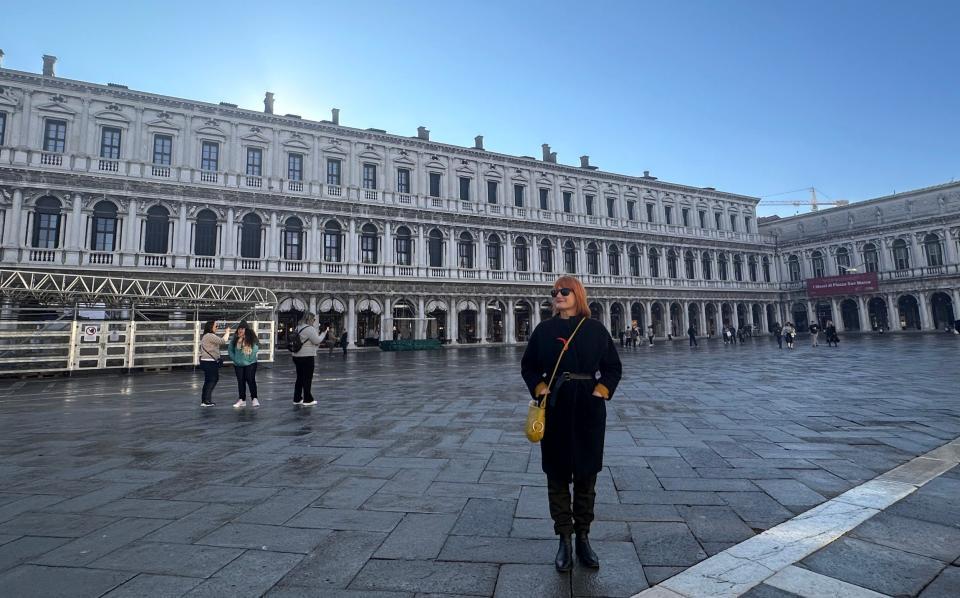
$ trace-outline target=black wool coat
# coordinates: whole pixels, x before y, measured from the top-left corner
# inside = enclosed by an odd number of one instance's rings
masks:
[[[570,480],[571,476],[581,477],[598,473],[602,468],[606,415],[605,399],[592,395],[595,389],[607,399],[612,397],[622,375],[622,366],[611,335],[599,321],[587,318],[573,339],[557,370],[557,379],[564,372],[594,375],[594,380],[573,380],[565,382],[558,387],[556,382],[546,412],[546,428],[541,444],[543,470],[548,476]],[[560,338],[569,339],[581,317],[566,318],[554,317],[540,323],[532,333],[521,362],[521,374],[532,396],[536,397],[541,384],[547,384],[563,345]]]

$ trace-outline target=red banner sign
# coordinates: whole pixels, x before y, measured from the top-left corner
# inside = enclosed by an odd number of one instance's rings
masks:
[[[806,289],[808,297],[821,297],[837,295],[860,294],[878,291],[878,274],[874,272],[851,274],[839,276],[815,278],[806,280]]]

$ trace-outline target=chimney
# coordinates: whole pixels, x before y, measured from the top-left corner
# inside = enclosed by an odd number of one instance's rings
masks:
[[[268,114],[274,114],[274,93],[267,91],[269,92],[265,92],[264,105],[264,112]]]
[[[483,142],[483,135],[479,135],[475,137],[475,149],[483,150],[484,149]]]
[[[55,66],[57,59],[57,57],[50,55],[43,55],[43,70],[42,72],[43,76],[55,77]]]
[[[417,132],[417,138],[424,140],[428,140],[431,138],[429,137],[430,131],[423,126],[419,126]]]
[[[542,146],[542,152],[543,158],[542,158],[544,162],[549,162],[551,153],[549,144],[544,143]]]
[[[0,51],[0,68],[2,68],[2,64],[4,55],[4,53],[1,48]]]
[[[332,120],[333,124],[338,125],[339,125],[339,117],[340,109],[336,108],[333,108],[331,112],[332,112]]]
[[[590,167],[589,160],[589,156],[587,155],[583,155],[580,158],[581,165],[580,163],[581,168],[588,168]]]

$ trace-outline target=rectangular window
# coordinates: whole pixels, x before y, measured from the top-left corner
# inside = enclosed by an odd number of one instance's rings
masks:
[[[487,181],[487,199],[488,203],[493,204],[498,203],[498,185],[497,181]]]
[[[542,210],[549,210],[549,190],[544,188],[539,188],[539,208]]]
[[[101,139],[100,158],[107,159],[117,160],[120,158],[121,140],[121,129],[113,127],[103,127],[101,131]]]
[[[303,155],[298,153],[288,153],[288,181],[303,181]]]
[[[284,229],[284,259],[288,260],[297,261],[302,260],[302,231],[298,230]]]
[[[219,170],[218,166],[219,156],[219,144],[211,141],[202,141],[201,164],[201,170],[208,171],[215,171]]]
[[[341,170],[342,162],[338,159],[327,159],[327,185],[340,186],[341,184]]]
[[[566,213],[572,213],[572,193],[566,191],[562,193],[563,211]]]
[[[374,164],[364,164],[362,171],[362,184],[364,189],[377,189],[377,166]]]
[[[737,231],[737,218],[736,214],[731,214],[729,215],[730,221],[730,230],[733,231]]]
[[[745,232],[750,232],[751,222],[751,218],[749,217],[744,217],[744,224]]]
[[[411,192],[410,181],[410,170],[408,169],[401,168],[397,170],[397,192],[407,194]]]
[[[699,210],[698,212],[700,227],[704,229],[708,228],[707,227],[706,220],[706,212],[703,210]]]
[[[262,176],[262,162],[263,152],[261,148],[251,148],[247,148],[246,169],[246,174],[249,176]]]
[[[636,219],[635,209],[636,207],[636,202],[632,201],[627,201],[627,210],[628,220],[633,221]]]
[[[113,251],[115,247],[114,242],[117,222],[115,218],[101,217],[93,217],[93,236],[91,249],[95,251]]]
[[[59,244],[59,235],[60,213],[37,212],[35,216],[36,220],[33,248],[52,249],[58,248]]]
[[[412,262],[412,242],[409,234],[402,236],[395,237],[395,250],[397,263],[398,265],[409,266]]]
[[[525,203],[525,188],[523,185],[515,184],[514,187],[514,201],[515,207],[524,207]]]
[[[723,228],[722,225],[722,215],[719,211],[714,213],[715,219],[716,230],[720,230]]]
[[[595,197],[592,195],[585,195],[585,204],[586,214],[589,216],[595,216],[595,209],[594,205]]]
[[[673,215],[673,208],[670,206],[665,206],[664,209],[665,223],[669,225],[673,225],[672,213]]]
[[[45,123],[44,142],[43,150],[46,152],[63,153],[65,150],[66,128],[68,124],[63,120],[46,119]]]
[[[467,177],[459,177],[459,197],[461,201],[470,201],[470,189],[471,179]]]
[[[616,198],[612,197],[606,197],[607,209],[607,216],[611,218],[615,218],[617,216],[616,211]]]
[[[655,222],[654,213],[655,208],[654,204],[648,203],[646,205],[647,222]]]
[[[154,137],[153,160],[153,164],[161,166],[169,166],[172,162],[172,136],[157,134]]]
[[[682,218],[682,224],[685,228],[690,226],[690,214],[688,208],[682,208],[681,214]]]
[[[432,197],[439,198],[441,195],[441,173],[431,172],[429,175],[429,195]]]
[[[3,145],[5,140],[6,118],[6,112],[0,112],[0,145]]]

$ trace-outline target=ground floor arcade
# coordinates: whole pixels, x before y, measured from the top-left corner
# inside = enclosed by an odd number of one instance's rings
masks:
[[[935,330],[957,329],[957,322],[960,317],[960,289],[947,287],[918,290],[900,290],[852,296],[843,296],[815,299],[802,297],[781,303],[779,308],[784,318],[795,323],[800,330],[806,329],[813,321],[824,327],[829,320],[833,322],[839,331],[860,332],[883,330],[888,331]]]

